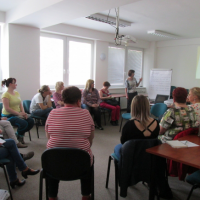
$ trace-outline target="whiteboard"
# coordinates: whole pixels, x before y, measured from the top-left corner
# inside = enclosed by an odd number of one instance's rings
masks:
[[[150,99],[155,99],[157,94],[169,95],[170,98],[171,81],[172,74],[172,70],[171,69],[166,70],[162,69],[154,69],[150,71],[150,83],[149,88],[148,95]]]

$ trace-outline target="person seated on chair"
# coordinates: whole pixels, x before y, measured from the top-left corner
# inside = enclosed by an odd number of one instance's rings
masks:
[[[13,188],[15,188],[15,186],[22,186],[25,184],[25,180],[20,181],[17,176],[16,169],[16,165],[21,172],[22,176],[26,179],[28,176],[29,175],[36,175],[41,170],[34,170],[30,168],[27,166],[19,152],[17,147],[16,144],[13,139],[5,139],[5,143],[0,143],[0,159],[9,159],[10,161],[10,163],[6,165],[7,170],[9,177],[10,182],[10,186]]]
[[[103,87],[100,91],[99,89],[99,94],[100,98],[102,101],[100,104],[100,105],[102,108],[106,108],[112,110],[111,115],[111,119],[110,123],[114,126],[118,125],[118,121],[120,116],[120,106],[118,105],[114,106],[107,103],[107,102],[105,101],[109,99],[113,97],[109,94],[108,88],[110,87],[110,83],[106,81],[106,82],[103,83]]]
[[[128,73],[128,77],[125,82],[125,91],[127,102],[127,113],[130,113],[130,108],[132,100],[134,97],[135,96],[137,95],[136,87],[138,87],[140,83],[142,80],[142,79],[141,77],[138,83],[136,79],[134,76],[135,75],[135,71],[133,70],[129,70]]]
[[[1,116],[3,117],[7,117],[7,120],[12,124],[10,125],[18,127],[16,134],[17,136],[18,141],[22,143],[23,144],[25,144],[24,139],[25,132],[27,132],[31,130],[34,125],[34,120],[25,113],[24,110],[19,93],[16,91],[15,90],[17,85],[16,83],[16,79],[14,78],[9,78],[6,80],[5,78],[2,82],[2,86],[5,86],[9,89],[4,93],[3,93],[1,99],[2,97],[3,107]]]
[[[188,101],[192,104],[189,106],[193,107],[193,108],[195,111],[197,118],[197,119],[200,124],[200,88],[198,87],[194,87],[190,89],[189,92],[188,97]]]
[[[121,144],[119,144],[115,147],[114,151],[118,158],[120,158],[120,150],[122,146],[126,141],[134,139],[154,139],[158,137],[160,129],[158,121],[150,116],[150,108],[148,99],[144,96],[142,95],[138,95],[133,98],[131,105],[131,120],[127,121],[122,130],[121,140]]]
[[[30,107],[30,112],[32,116],[35,115],[35,116],[47,118],[49,114],[53,108],[52,109],[51,96],[51,91],[48,85],[44,85],[40,88],[38,92],[32,99]]]
[[[79,148],[86,151],[90,155],[91,159],[91,165],[93,165],[93,155],[91,149],[92,142],[94,137],[94,123],[89,111],[85,109],[81,109],[81,91],[76,86],[72,86],[64,89],[62,93],[62,98],[64,102],[65,106],[58,109],[54,109],[49,115],[45,125],[46,134],[48,139],[47,148],[64,147]],[[82,200],[89,200],[91,191],[90,189],[91,185],[91,177],[81,179],[81,188],[83,197]],[[49,200],[56,200],[58,192],[59,181],[48,177],[49,185]]]
[[[55,86],[56,92],[53,93],[53,97],[56,108],[59,108],[64,106],[64,103],[62,99],[62,91],[64,88],[64,83],[60,81],[58,83],[57,81]]]
[[[159,138],[163,143],[167,140],[173,140],[173,139],[178,133],[190,128],[198,127],[199,125],[194,109],[190,106],[186,105],[187,94],[188,94],[186,89],[181,87],[176,87],[178,88],[174,89],[172,95],[173,95],[174,107],[167,110],[164,114],[161,120],[160,125],[160,129]]]
[[[88,79],[90,80],[87,80],[85,88],[82,95],[82,108],[88,109],[91,114],[94,114],[94,121],[96,122],[97,126],[96,126],[99,130],[103,130],[102,126],[101,125],[101,112],[99,106],[101,100],[99,96],[98,90],[94,88],[94,80]]]

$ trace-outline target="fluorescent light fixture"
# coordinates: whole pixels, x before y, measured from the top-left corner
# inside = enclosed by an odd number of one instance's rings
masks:
[[[94,14],[86,17],[87,19],[91,19],[92,20],[101,22],[106,23],[112,25],[116,25],[116,18],[100,14],[96,13],[98,14]],[[132,23],[127,21],[119,20],[119,27],[124,27],[131,26]]]
[[[177,39],[179,37],[176,35],[172,34],[161,31],[155,30],[150,30],[152,31],[147,31],[148,34],[150,34],[161,37],[169,38],[173,39]]]

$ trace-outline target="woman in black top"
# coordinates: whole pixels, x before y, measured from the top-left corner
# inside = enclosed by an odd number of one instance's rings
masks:
[[[129,140],[136,139],[153,139],[158,137],[160,129],[158,121],[150,117],[150,108],[148,99],[144,96],[142,95],[138,95],[133,98],[131,105],[131,117],[132,117],[124,126],[122,130],[121,140],[121,144],[119,144],[116,146],[114,151],[118,158],[120,157],[120,151],[122,144]]]

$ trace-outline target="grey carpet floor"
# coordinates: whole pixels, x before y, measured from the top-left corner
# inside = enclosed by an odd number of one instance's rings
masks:
[[[119,131],[119,126],[111,126],[107,121],[107,125],[105,126],[103,131],[99,130],[95,130],[95,136],[92,147],[92,150],[95,157],[95,200],[115,200],[114,169],[113,161],[111,164],[111,168],[109,186],[108,190],[105,187],[106,176],[108,160],[108,156],[112,153],[115,145],[119,143],[120,134]],[[31,131],[32,141],[29,141],[28,133],[26,133],[25,141],[29,147],[24,149],[20,149],[20,153],[25,153],[29,151],[35,151],[35,156],[31,159],[26,162],[28,166],[34,169],[41,169],[41,156],[42,152],[46,149],[46,145],[47,141],[44,130],[44,127],[40,127],[39,130],[40,138],[38,139],[36,135],[36,131],[35,126]],[[16,200],[35,200],[39,199],[39,174],[35,176],[29,176],[24,186],[12,189],[13,199]],[[59,192],[58,196],[60,200],[81,200],[80,181],[72,181],[70,182],[60,182]],[[178,180],[178,178],[174,177],[169,177],[169,184],[172,190],[173,194],[175,200],[186,200],[188,194],[191,188],[189,184]],[[128,195],[126,198],[128,200],[148,200],[148,192],[147,188],[142,185],[142,183],[138,183],[137,185],[133,186],[128,189]],[[4,175],[3,171],[0,167],[0,189],[7,189],[6,181]],[[200,200],[200,189],[196,189],[193,193],[191,200]],[[18,176],[21,180],[23,178],[17,169]],[[43,199],[45,199],[45,192],[43,188]],[[119,200],[125,199],[120,197],[119,196]]]

